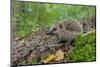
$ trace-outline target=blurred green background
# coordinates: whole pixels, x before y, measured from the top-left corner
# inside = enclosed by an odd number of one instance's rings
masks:
[[[95,16],[95,8],[94,6],[90,6],[76,5],[60,4],[43,3],[27,2],[22,2],[14,0],[12,0],[11,9],[11,25],[12,35],[19,36],[24,36],[30,33],[30,32],[39,30],[47,28],[51,26],[51,24],[52,24],[56,21],[63,20],[61,19],[69,18],[81,20],[84,19],[88,20],[90,17]]]

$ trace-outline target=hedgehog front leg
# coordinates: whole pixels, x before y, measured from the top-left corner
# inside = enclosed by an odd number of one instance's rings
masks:
[[[65,48],[65,51],[67,51],[71,48],[69,47],[71,42],[70,40],[69,42],[68,42],[64,44]]]

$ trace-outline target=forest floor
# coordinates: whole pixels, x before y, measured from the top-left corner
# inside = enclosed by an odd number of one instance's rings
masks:
[[[62,63],[77,62],[94,61],[96,60],[96,35],[94,29],[95,31],[95,28],[91,29],[93,30],[92,33],[87,34],[87,33],[91,31],[92,30],[85,30],[86,32],[86,37],[85,35],[84,37],[81,35],[76,38],[74,43],[68,46],[68,48],[65,47],[66,43],[58,43],[58,40],[53,36],[48,35],[45,33],[47,33],[46,29],[44,32],[43,30],[41,31],[34,32],[24,37],[15,37],[11,39],[11,64],[14,65],[23,65],[40,64],[45,64],[58,63]],[[89,26],[84,26],[87,27]]]

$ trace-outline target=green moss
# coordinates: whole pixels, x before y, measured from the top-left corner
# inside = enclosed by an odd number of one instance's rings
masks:
[[[35,60],[32,60],[31,64],[37,64],[39,63]]]
[[[81,62],[86,61],[95,61],[96,59],[96,39],[95,32],[94,34],[90,34],[85,36],[82,36],[82,34],[77,37],[74,44],[75,44],[75,48],[73,50],[69,55],[69,58],[71,62],[78,62],[83,61]]]

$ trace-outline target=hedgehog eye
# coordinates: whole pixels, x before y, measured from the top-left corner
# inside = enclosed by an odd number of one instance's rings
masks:
[[[52,29],[55,31],[56,31],[56,28]]]
[[[60,23],[59,27],[62,29],[63,27]]]

